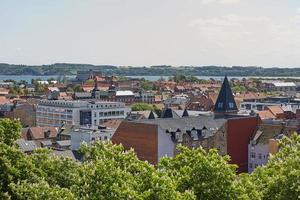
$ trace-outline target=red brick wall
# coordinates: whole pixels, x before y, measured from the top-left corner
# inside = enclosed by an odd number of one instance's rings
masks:
[[[249,117],[247,118],[229,119],[227,123],[227,154],[230,155],[231,159],[230,163],[237,164],[238,166],[238,171],[239,173],[243,172],[247,172],[248,164],[248,145],[250,140],[254,133],[257,128],[257,126],[260,122],[260,120],[256,117]]]
[[[158,142],[157,129],[157,125],[141,123],[138,123],[123,121],[118,128],[112,138],[112,142],[115,144],[120,144],[120,143],[127,149],[133,148],[137,154],[138,158],[142,160],[146,160],[152,164],[157,164],[158,160]]]

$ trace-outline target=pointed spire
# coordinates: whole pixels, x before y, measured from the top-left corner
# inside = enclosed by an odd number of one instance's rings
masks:
[[[221,113],[233,113],[238,111],[235,100],[234,99],[227,76],[225,74],[225,77],[220,91],[216,102],[214,108],[214,112]]]
[[[170,108],[165,108],[162,113],[161,118],[180,118],[180,116]]]
[[[150,115],[149,113],[148,119],[155,119],[155,117],[153,111],[151,109]]]
[[[171,108],[167,108],[163,111],[162,116],[162,118],[173,118],[173,112]]]
[[[185,107],[184,113],[183,111],[182,117],[189,117],[189,115],[187,109]]]
[[[96,92],[100,90],[98,88],[98,84],[97,77],[95,76],[93,76],[94,82],[94,87],[92,91],[92,98],[96,98]]]

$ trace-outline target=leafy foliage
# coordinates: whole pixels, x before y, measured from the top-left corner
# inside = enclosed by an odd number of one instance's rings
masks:
[[[295,135],[290,139],[285,137],[281,140],[279,153],[271,157],[269,162],[266,166],[257,168],[251,175],[247,174],[235,175],[236,166],[228,164],[229,156],[219,156],[216,150],[205,151],[201,148],[191,149],[184,147],[179,147],[180,153],[173,158],[163,158],[156,167],[146,162],[139,160],[133,150],[126,151],[122,145],[114,145],[109,142],[96,142],[91,146],[83,145],[80,150],[84,157],[81,163],[68,158],[55,156],[50,150],[41,149],[29,155],[25,154],[14,146],[13,138],[9,135],[14,131],[19,132],[18,122],[6,120],[0,122],[0,126],[2,131],[0,145],[0,199],[64,199],[68,200],[79,199],[87,200],[94,199],[107,199],[111,200],[120,199],[144,199],[148,200],[167,199],[241,199],[245,200],[256,199],[268,200],[273,199],[299,199],[300,191],[300,136]]]
[[[280,145],[280,151],[276,155],[271,157],[267,165],[256,169],[251,177],[257,188],[258,191],[261,191],[262,195],[262,199],[270,200],[273,199],[277,199],[281,200],[286,199],[300,199],[300,137],[295,134],[290,138],[285,137],[281,140]]]
[[[198,199],[216,200],[219,199],[234,199],[235,195],[235,191],[234,182],[236,176],[235,171],[237,166],[228,164],[229,157],[227,156],[223,157],[219,156],[217,150],[213,149],[206,152],[201,148],[195,149],[191,149],[182,146],[178,149],[182,152],[173,158],[163,158],[160,163],[159,168],[163,171],[167,171],[170,177],[177,180],[177,189],[180,191],[192,190],[194,192]]]
[[[21,126],[19,122],[17,121],[13,121],[5,118],[0,120],[0,142],[2,142],[8,145],[12,145],[16,139],[17,140],[20,136]]]
[[[57,63],[50,65],[33,66],[27,65],[12,65],[4,63],[0,63],[0,74],[7,75],[75,75],[77,71],[84,69],[88,70],[92,69],[93,70],[100,71],[105,74],[109,75],[120,76],[174,76],[178,75],[193,76],[222,76],[226,74],[229,76],[276,76],[274,77],[283,76],[288,76],[293,77],[300,76],[300,68],[266,68],[251,66],[235,66],[231,67],[213,66],[182,66],[178,67],[164,66],[140,67],[133,67],[129,66],[125,67],[121,66],[97,65],[81,64]]]
[[[151,104],[143,103],[134,103],[136,104],[132,104],[131,107],[132,111],[140,111],[153,110],[153,106]]]

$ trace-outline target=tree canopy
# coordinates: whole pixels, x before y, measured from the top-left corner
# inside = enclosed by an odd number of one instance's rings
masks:
[[[122,145],[114,145],[109,142],[95,142],[93,146],[82,145],[80,149],[84,159],[80,162],[69,158],[55,156],[51,150],[45,149],[40,149],[29,155],[22,152],[15,146],[13,141],[17,136],[10,137],[11,132],[15,132],[19,135],[19,127],[18,122],[8,120],[0,121],[1,138],[0,143],[0,199],[45,199],[65,199],[69,200],[78,199],[88,200],[93,199],[144,199],[148,200],[165,199],[249,199],[259,199],[263,200],[276,199],[299,199],[300,191],[300,136],[294,135],[290,138],[283,138],[280,144],[280,152],[271,157],[267,166],[259,167],[251,174],[236,174],[236,166],[228,163],[230,158],[226,156],[220,156],[215,149],[207,151],[200,148],[194,149],[189,149],[185,147],[179,147],[180,153],[172,158],[163,158],[156,167],[147,162],[139,160],[133,150],[125,150]]]

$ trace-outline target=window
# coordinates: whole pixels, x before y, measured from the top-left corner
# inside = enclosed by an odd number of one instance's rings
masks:
[[[229,108],[234,108],[234,103],[233,102],[229,102]]]
[[[107,136],[104,136],[104,140],[107,140]]]
[[[218,103],[218,108],[222,108],[223,107],[223,103],[221,102]]]
[[[258,155],[259,160],[260,159],[262,159],[262,154],[260,152]]]
[[[254,152],[251,152],[250,154],[250,158],[255,158],[255,156],[256,156]]]
[[[253,164],[251,163],[249,163],[249,168],[253,168]]]

